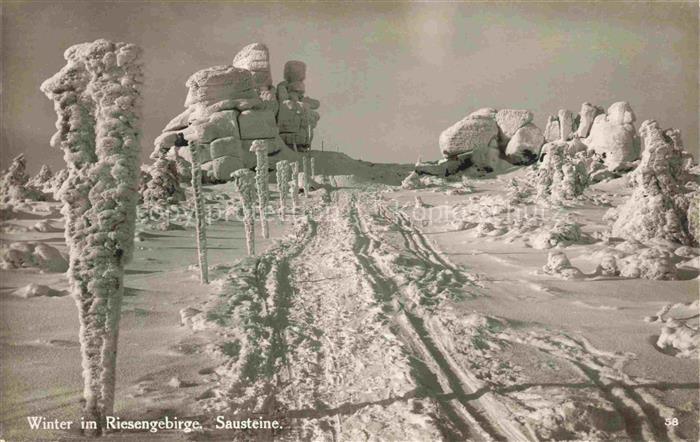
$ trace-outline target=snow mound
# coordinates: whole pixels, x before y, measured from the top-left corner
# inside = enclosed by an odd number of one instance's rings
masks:
[[[683,358],[698,358],[700,345],[700,301],[697,300],[687,304],[681,303],[665,305],[656,315],[645,318],[645,322],[662,324],[661,332],[655,344],[662,350],[670,350],[676,357]]]
[[[29,268],[38,268],[44,271],[61,273],[68,270],[68,263],[62,254],[56,248],[41,242],[18,242],[10,244],[9,249],[5,249],[0,257],[0,268],[6,270],[10,269]]]
[[[16,290],[11,293],[14,296],[27,299],[27,298],[40,297],[48,297],[63,296],[67,294],[65,291],[60,291],[52,289],[47,286],[34,283],[29,284]]]
[[[546,265],[543,267],[543,271],[548,274],[561,277],[565,279],[574,279],[581,278],[583,275],[581,271],[577,268],[572,266],[567,256],[563,252],[555,251],[549,253]]]

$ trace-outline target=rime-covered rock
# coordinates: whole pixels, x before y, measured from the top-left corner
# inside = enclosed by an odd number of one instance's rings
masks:
[[[250,71],[230,66],[215,66],[198,71],[190,77],[185,84],[189,89],[188,95],[185,102],[185,106],[187,107],[197,103],[203,103],[208,105],[228,99],[243,98],[254,98],[258,96],[254,89],[254,84],[252,75]]]
[[[541,148],[544,143],[544,137],[541,130],[532,123],[528,123],[521,127],[513,134],[508,143],[505,152],[509,162],[516,164],[529,164],[537,160]]]
[[[269,139],[267,154],[272,165],[279,160],[296,160],[296,152],[308,150],[312,144],[314,130],[320,118],[317,109],[321,106],[319,101],[306,96],[306,65],[299,61],[290,61],[285,66],[285,78],[276,88],[272,86],[269,51],[263,43],[253,43],[243,48],[235,57],[231,66],[216,66],[198,71],[185,82],[189,90],[185,105],[187,109],[168,123],[160,136],[154,141],[154,152],[151,156],[154,160],[166,153],[172,157],[174,151],[187,160],[191,160],[186,148],[174,149],[173,145],[178,133],[182,133],[186,139],[198,145],[199,159],[210,181],[221,181],[230,179],[230,174],[236,169],[254,167],[256,162],[255,155],[250,152],[250,144],[256,139]]]
[[[592,125],[596,116],[605,112],[601,107],[595,106],[588,102],[584,102],[581,107],[579,114],[579,124],[578,128],[576,132],[579,138],[584,138],[588,137]]]
[[[284,80],[290,83],[297,82],[303,82],[306,78],[306,65],[303,61],[291,60],[285,63],[283,76]]]
[[[628,103],[624,102],[618,102],[610,106],[606,114],[601,114],[595,117],[588,136],[584,142],[589,148],[600,154],[605,156],[605,163],[608,170],[615,171],[625,167],[628,163],[638,159],[640,152],[640,142],[633,124],[635,117]]]
[[[680,131],[674,129],[662,130],[656,121],[646,120],[639,129],[643,138],[644,149],[640,163],[636,170],[632,172],[630,180],[633,186],[633,191],[630,197],[617,211],[615,220],[612,226],[612,235],[644,242],[653,239],[670,241],[686,245],[696,244],[696,240],[690,230],[692,221],[689,222],[688,215],[692,195],[687,185],[691,178],[689,171],[693,163],[692,157],[683,147],[680,137]]]
[[[496,122],[500,130],[501,139],[501,143],[505,145],[514,135],[518,130],[533,121],[533,115],[531,111],[527,110],[501,109],[496,112],[495,116]]]
[[[488,117],[477,115],[474,113],[454,124],[441,133],[439,139],[439,147],[444,157],[453,157],[465,153],[473,153],[483,150],[487,150],[492,147],[497,146],[498,126],[494,117]]]
[[[248,45],[236,54],[233,60],[232,65],[237,68],[245,69],[251,72],[252,76],[253,82],[257,88],[267,88],[272,86],[272,79],[270,65],[269,51],[266,45],[262,43],[253,43]]]
[[[556,141],[560,139],[560,129],[558,117],[550,115],[546,124],[544,134],[545,142],[549,143],[550,142]]]
[[[560,132],[559,137],[560,140],[565,141],[569,139],[574,132],[574,116],[572,112],[566,109],[562,109],[558,111],[558,119]]]

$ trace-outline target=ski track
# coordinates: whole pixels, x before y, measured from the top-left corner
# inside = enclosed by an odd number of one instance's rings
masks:
[[[457,292],[464,296],[483,296],[473,278],[440,254],[401,211],[389,209],[376,195],[366,192],[338,191],[331,193],[331,203],[307,208],[308,230],[303,238],[257,259],[257,292],[263,300],[270,335],[264,351],[274,374],[265,379],[263,388],[247,394],[264,394],[256,411],[283,420],[286,429],[270,435],[277,440],[424,440],[440,438],[448,440],[533,440],[541,438],[533,423],[522,417],[530,408],[514,395],[533,386],[547,388],[546,384],[500,386],[482,378],[469,368],[471,362],[459,349],[458,338],[441,315],[454,319],[442,306]],[[507,345],[520,344],[558,360],[565,360],[586,382],[569,387],[590,389],[623,419],[623,436],[633,440],[680,441],[674,429],[664,426],[664,419],[672,416],[673,410],[660,404],[651,393],[635,387],[641,383],[621,373],[627,356],[600,352],[586,342],[562,334],[507,329],[484,337]],[[397,233],[403,248],[387,243],[381,232]],[[224,394],[233,394],[230,385],[239,381],[229,378]],[[566,390],[566,384],[555,387]]]

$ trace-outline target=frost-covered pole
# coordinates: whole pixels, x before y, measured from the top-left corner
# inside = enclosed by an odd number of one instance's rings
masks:
[[[259,210],[263,238],[269,238],[269,232],[268,223],[266,215],[267,204],[269,200],[268,166],[267,149],[267,143],[263,140],[254,140],[251,146],[250,151],[255,153],[256,157],[256,183],[258,196]]]
[[[237,191],[240,195],[243,206],[244,220],[244,224],[247,250],[249,255],[255,255],[254,230],[255,178],[255,174],[249,170],[245,169],[240,169],[231,174],[234,184]]]
[[[309,159],[308,154],[304,154],[302,157],[303,176],[303,180],[304,196],[309,199]]]
[[[138,124],[142,73],[139,59],[141,50],[132,44],[114,43],[101,39],[94,42],[72,46],[64,54],[67,63],[61,70],[41,85],[41,90],[53,101],[58,117],[57,125],[58,131],[51,139],[51,146],[62,148],[67,166],[68,176],[59,194],[63,204],[62,212],[65,217],[65,234],[70,260],[67,274],[71,292],[78,306],[84,387],[83,417],[97,423],[94,435],[102,433],[105,417],[113,414],[117,348],[120,314],[123,291],[124,267],[132,257],[138,187],[140,146]]]
[[[190,140],[189,145],[189,149],[192,161],[191,160],[192,170],[192,182],[191,180],[193,195],[196,226],[198,262],[200,271],[200,281],[204,284],[208,284],[208,266],[206,236],[206,230],[203,195],[202,192],[202,180],[198,146]]]
[[[297,211],[299,202],[298,199],[298,194],[299,188],[298,184],[299,174],[299,166],[298,161],[294,161],[291,166],[291,174],[290,191],[292,203],[292,207],[294,214]]]
[[[316,176],[315,163],[315,158],[312,157],[310,160],[310,171],[311,177],[312,177]]]
[[[280,160],[276,165],[276,177],[278,189],[280,204],[280,215],[283,220],[285,216],[285,210],[287,194],[288,193],[289,181],[288,177],[289,173],[289,163],[285,160]]]

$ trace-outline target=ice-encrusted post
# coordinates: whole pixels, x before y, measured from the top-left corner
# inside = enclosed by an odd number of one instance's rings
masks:
[[[53,102],[58,116],[57,131],[51,139],[51,146],[62,148],[69,173],[59,195],[63,203],[62,213],[65,217],[65,235],[70,261],[67,275],[71,292],[78,307],[80,328],[79,333],[83,372],[83,418],[96,422],[97,428],[90,432],[97,436],[104,431],[105,416],[113,415],[117,348],[120,315],[124,286],[124,267],[132,258],[138,188],[140,147],[138,126],[142,72],[139,59],[141,51],[135,45],[101,40],[75,45],[65,51],[66,66],[41,85],[41,89]]]
[[[309,198],[309,158],[307,153],[302,156],[303,178],[303,182],[304,194],[305,198]]]
[[[255,255],[254,230],[255,178],[255,174],[249,170],[245,169],[240,169],[231,174],[235,188],[240,195],[243,206],[244,220],[244,226],[245,230],[247,251],[249,255]]]
[[[291,166],[291,176],[290,191],[292,203],[292,207],[294,214],[297,211],[299,202],[298,199],[299,185],[298,187],[299,173],[299,165],[297,161],[294,161]]]
[[[289,183],[289,164],[287,160],[282,160],[276,163],[276,177],[278,189],[280,204],[280,215],[283,220],[285,216],[286,200],[288,191]]]
[[[196,227],[198,261],[200,272],[200,281],[204,284],[208,284],[208,262],[207,255],[206,232],[204,205],[202,190],[202,179],[201,168],[198,145],[190,141],[189,148],[192,168],[191,172],[192,178],[191,182],[193,195]]]
[[[255,153],[256,157],[256,177],[255,175],[258,196],[259,212],[261,223],[262,234],[263,238],[269,238],[269,232],[268,223],[266,215],[266,210],[269,199],[268,170],[267,145],[264,140],[253,140],[250,151]]]
[[[310,160],[310,164],[311,176],[312,177],[316,176],[315,163],[315,158],[312,157]]]

